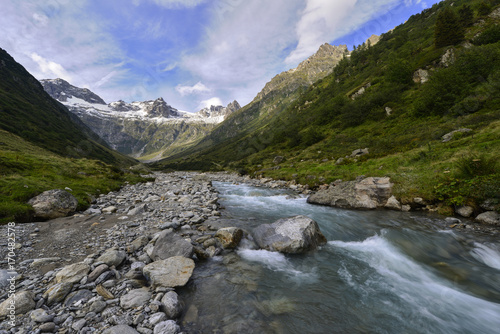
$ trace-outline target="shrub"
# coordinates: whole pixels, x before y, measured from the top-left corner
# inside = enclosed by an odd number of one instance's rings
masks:
[[[500,25],[492,25],[492,26],[488,28],[482,33],[477,37],[473,39],[473,43],[476,45],[483,45],[495,43],[499,41],[500,41]]]
[[[495,174],[497,171],[498,157],[494,156],[490,157],[486,157],[484,154],[480,156],[471,156],[463,157],[457,161],[456,166],[457,170],[455,174],[457,178],[467,179],[471,179],[480,176],[485,176]]]

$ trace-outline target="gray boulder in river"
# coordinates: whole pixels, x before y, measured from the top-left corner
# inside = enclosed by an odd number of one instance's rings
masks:
[[[368,177],[360,180],[341,182],[337,182],[329,186],[327,189],[321,190],[310,196],[307,200],[308,203],[315,204],[326,205],[336,207],[355,209],[373,209],[384,206],[392,195],[392,184],[389,177]]]
[[[267,250],[293,254],[302,253],[316,249],[320,245],[325,244],[327,240],[321,232],[316,222],[308,217],[300,215],[292,217],[279,219],[272,224],[264,224],[257,227],[253,232],[253,238],[259,247]]]

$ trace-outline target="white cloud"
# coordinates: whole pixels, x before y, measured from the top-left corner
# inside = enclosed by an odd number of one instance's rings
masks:
[[[342,1],[320,0],[306,0],[307,4],[296,27],[296,31],[298,43],[296,47],[284,61],[289,64],[296,64],[316,52],[320,45],[326,42],[332,41],[355,30],[371,19],[374,15],[383,11],[387,11],[399,2],[396,0],[346,0]],[[371,35],[368,33],[366,39]]]
[[[176,91],[180,93],[182,97],[183,96],[192,94],[196,94],[210,92],[211,90],[207,87],[200,81],[201,82],[199,82],[192,86],[186,86],[180,85],[176,86]]]
[[[106,32],[106,23],[91,16],[86,9],[87,1],[55,0],[30,0],[18,1],[13,0],[2,2],[3,17],[0,21],[0,45],[8,52],[34,76],[38,79],[61,77],[76,86],[83,87],[95,88],[103,84],[110,85],[123,76],[126,72],[123,68],[123,63],[126,59],[117,43],[111,35]]]
[[[212,97],[212,98],[205,100],[201,101],[199,105],[198,104],[198,109],[208,108],[213,105],[214,106],[224,105],[221,99],[217,97]]]
[[[205,36],[197,49],[183,58],[179,63],[179,67],[189,72],[195,77],[211,87],[215,87],[228,99],[239,99],[243,103],[248,103],[264,85],[271,78],[277,73],[285,69],[282,62],[285,49],[295,42],[294,30],[289,28],[294,26],[298,10],[302,7],[302,0],[256,0],[252,1],[233,0],[216,2],[211,14],[212,20],[205,30]]]
[[[38,64],[41,72],[48,78],[61,78],[67,81],[72,82],[72,77],[68,73],[63,67],[63,66],[57,63],[48,60],[42,57],[35,52],[31,54],[31,59]]]

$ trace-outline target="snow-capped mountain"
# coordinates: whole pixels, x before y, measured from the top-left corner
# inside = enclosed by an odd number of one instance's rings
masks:
[[[178,110],[165,102],[161,97],[155,100],[128,103],[121,100],[107,104],[102,98],[85,88],[78,88],[61,79],[40,80],[45,90],[55,99],[62,103],[113,148],[121,152],[138,158],[146,156],[151,160],[162,158],[168,152],[175,151],[185,143],[191,143],[200,139],[206,134],[217,124],[223,121],[227,116],[241,107],[235,100],[226,107],[220,106],[212,106],[193,113]]]

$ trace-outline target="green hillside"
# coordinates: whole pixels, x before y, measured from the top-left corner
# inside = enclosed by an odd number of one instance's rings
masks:
[[[420,196],[431,202],[440,201],[450,205],[475,204],[486,198],[495,198],[499,201],[500,177],[498,161],[500,154],[500,22],[499,1],[472,1],[458,0],[442,2],[410,18],[406,23],[383,35],[381,41],[374,46],[361,45],[335,67],[332,74],[308,87],[300,87],[293,92],[285,92],[281,89],[270,92],[261,100],[252,102],[218,127],[204,140],[186,152],[156,164],[155,168],[192,169],[234,169],[251,174],[296,181],[316,186],[339,179],[352,179],[359,175],[391,176],[396,185],[397,195],[403,199]],[[449,142],[442,142],[443,135],[463,127],[473,131],[456,133]],[[354,150],[369,148],[369,155],[350,157]],[[284,157],[280,163],[273,162],[276,156]]]
[[[51,98],[43,89],[39,82],[32,76],[6,52],[0,48],[0,223],[15,220],[20,222],[32,219],[31,208],[25,203],[32,197],[46,190],[69,187],[79,201],[79,208],[83,209],[90,203],[92,196],[118,188],[127,180],[134,182],[141,180],[138,174],[127,172],[131,166],[138,165],[137,161],[116,152],[105,146],[95,134],[81,123],[76,116],[72,116],[66,108]]]

